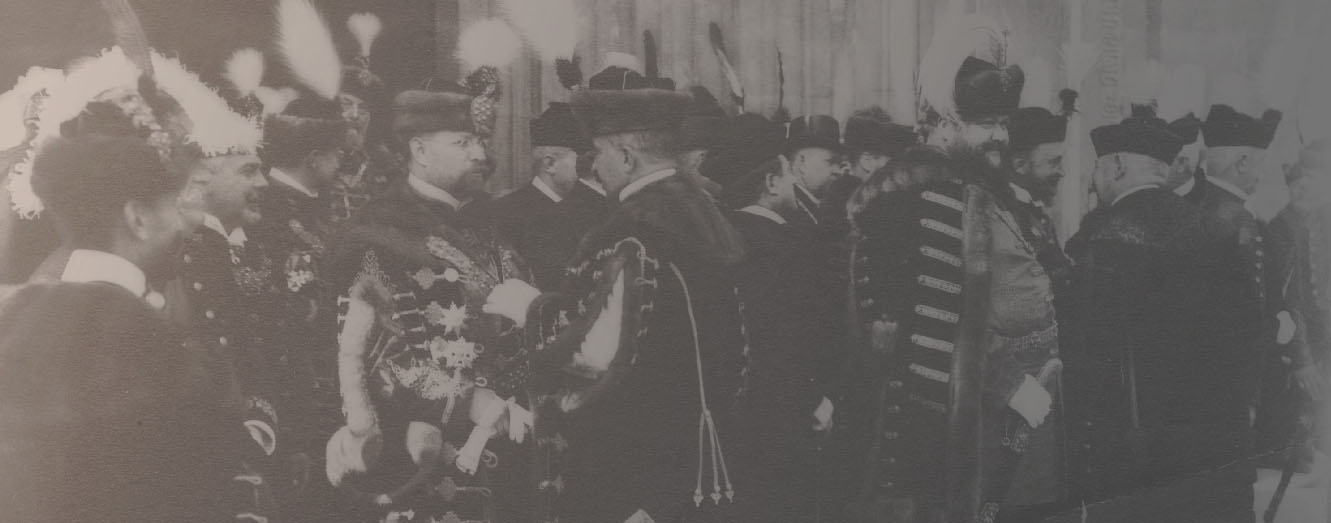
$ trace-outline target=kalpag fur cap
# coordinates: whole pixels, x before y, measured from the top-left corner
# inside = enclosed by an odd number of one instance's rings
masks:
[[[393,102],[393,131],[403,142],[419,135],[442,131],[469,132],[478,133],[478,129],[472,120],[472,110],[473,98],[461,93],[408,90],[397,95]]]

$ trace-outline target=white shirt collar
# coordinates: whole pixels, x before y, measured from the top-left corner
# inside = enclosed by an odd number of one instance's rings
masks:
[[[1196,184],[1196,178],[1188,178],[1183,184],[1178,187],[1174,189],[1174,192],[1180,196],[1185,196],[1191,192],[1194,188]]]
[[[219,219],[212,215],[205,213],[203,225],[208,228],[218,233],[227,240],[228,244],[234,247],[244,247],[247,240],[247,235],[242,227],[238,227],[230,233],[227,233]]]
[[[675,168],[662,170],[649,174],[631,182],[622,189],[619,194],[619,201],[623,201],[633,194],[650,184],[662,180],[677,173]]]
[[[1126,197],[1135,193],[1150,189],[1157,189],[1161,187],[1156,184],[1147,184],[1139,186],[1130,189],[1117,196],[1111,204],[1111,206],[1122,200]]]
[[[131,262],[117,255],[101,251],[78,249],[72,251],[60,279],[65,282],[78,283],[103,282],[114,284],[127,290],[136,296],[143,297],[146,292],[146,277],[142,270]]]
[[[744,212],[766,218],[776,223],[783,225],[787,223],[786,220],[777,213],[765,207],[755,204],[739,209],[740,212]]]
[[[445,190],[437,187],[413,175],[409,175],[407,180],[410,187],[423,197],[433,200],[448,204],[455,210],[459,209],[463,203]]]
[[[607,192],[604,188],[598,181],[586,178],[580,178],[579,181],[588,187],[602,196],[607,196]]]
[[[1034,205],[1036,205],[1030,192],[1027,190],[1014,183],[1009,183],[1017,200],[1023,203]]]
[[[1251,195],[1229,182],[1228,181],[1213,177],[1208,177],[1207,180],[1222,189],[1233,194],[1238,197],[1244,202],[1248,201]]]
[[[555,202],[557,203],[562,202],[563,198],[557,193],[542,179],[538,176],[532,178],[532,185],[545,195]]]
[[[304,185],[291,175],[273,166],[269,171],[269,175],[273,180],[288,186],[312,198],[318,198],[318,192],[311,190]]]

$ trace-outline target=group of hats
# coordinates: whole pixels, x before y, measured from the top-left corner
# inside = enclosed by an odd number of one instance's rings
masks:
[[[1140,154],[1171,164],[1183,147],[1196,141],[1199,135],[1207,147],[1244,146],[1264,149],[1271,144],[1282,116],[1279,110],[1262,107],[1252,83],[1248,79],[1233,73],[1222,74],[1211,88],[1210,104],[1203,121],[1195,115],[1202,110],[1195,102],[1206,97],[1205,73],[1197,66],[1184,66],[1168,72],[1158,62],[1146,62],[1129,68],[1130,81],[1127,94],[1130,104],[1130,114],[1119,123],[1102,126],[1092,130],[1091,137],[1097,156],[1124,153]]]

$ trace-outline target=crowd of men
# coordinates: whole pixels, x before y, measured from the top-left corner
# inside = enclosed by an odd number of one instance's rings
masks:
[[[1320,387],[1330,305],[1318,277],[1331,187],[1331,145],[1315,140],[1283,174],[1294,201],[1284,209],[1262,209],[1254,198],[1281,115],[1230,99],[1167,122],[1152,100],[1138,100],[1127,119],[1089,131],[1097,159],[1088,179],[1098,204],[1064,246],[1049,215],[1064,168],[1071,92],[1057,111],[1022,104],[1022,68],[959,46],[920,70],[925,119],[905,126],[874,107],[848,117],[728,115],[710,93],[614,64],[530,121],[532,180],[501,198],[489,195],[498,63],[469,64],[464,80],[390,94],[368,66],[373,30],[350,65],[299,66],[334,47],[295,29],[324,23],[306,1],[282,1],[283,49],[301,86],[290,93],[260,85],[240,52],[220,93],[158,50],[115,47],[61,71],[30,71],[2,101],[21,101],[23,136],[4,154],[14,211],[3,221],[8,287],[0,304],[0,495],[6,518],[27,521],[739,522],[812,521],[962,522],[1038,521],[1074,507],[1104,521],[1252,521],[1253,458],[1297,446]],[[1152,486],[1169,502],[1113,503]]]

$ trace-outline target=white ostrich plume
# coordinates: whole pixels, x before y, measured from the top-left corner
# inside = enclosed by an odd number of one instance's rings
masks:
[[[28,131],[25,119],[31,99],[34,95],[60,84],[65,77],[62,70],[38,67],[32,67],[18,80],[13,88],[0,96],[0,151],[20,146],[27,137]]]
[[[1049,108],[1054,100],[1054,79],[1049,62],[1042,58],[1036,57],[1024,61],[1020,66],[1024,74],[1025,80],[1020,99],[1019,107],[1036,107]]]
[[[509,19],[517,30],[524,35],[532,47],[544,60],[551,61],[561,58],[572,58],[578,39],[577,31],[579,26],[578,10],[572,0],[505,0],[503,4]]]
[[[474,23],[462,31],[458,43],[457,56],[469,72],[486,66],[498,68],[505,66],[517,57],[521,49],[521,40],[510,25],[496,17]]]
[[[615,66],[625,68],[637,72],[641,74],[644,69],[640,60],[634,55],[622,52],[612,51],[604,54],[604,67],[610,67]]]
[[[384,28],[381,19],[373,13],[366,12],[352,14],[347,21],[347,27],[357,42],[360,56],[369,57],[374,43]]]
[[[1237,73],[1231,72],[1225,72],[1217,78],[1211,93],[1210,101],[1212,105],[1227,105],[1239,112],[1254,117],[1261,116],[1262,108],[1251,80]]]
[[[137,90],[142,71],[123,51],[119,46],[103,50],[97,57],[82,60],[68,68],[63,82],[48,88],[48,96],[43,105],[39,120],[38,136],[46,137],[58,136],[61,124],[78,116],[85,108],[87,104],[103,93],[118,88]]]
[[[261,52],[252,48],[245,48],[234,51],[226,62],[224,76],[235,88],[241,96],[247,96],[255,93],[260,86],[265,69],[264,58]]]
[[[141,69],[130,60],[119,46],[104,49],[98,56],[83,59],[69,66],[63,78],[46,87],[47,96],[43,101],[37,118],[36,135],[32,140],[26,157],[10,169],[8,186],[12,207],[21,218],[30,219],[40,214],[44,206],[31,187],[31,169],[36,150],[52,138],[59,136],[61,125],[82,113],[88,104],[104,93],[117,89],[137,90]]]
[[[1174,69],[1167,76],[1156,98],[1158,107],[1157,112],[1158,116],[1167,121],[1173,121],[1183,117],[1190,113],[1199,118],[1205,117],[1206,107],[1204,101],[1204,95],[1206,88],[1206,71],[1198,64],[1185,64]]]
[[[177,102],[190,123],[187,141],[197,144],[206,156],[256,152],[263,133],[255,122],[231,110],[223,98],[214,90],[200,80],[196,74],[187,70],[178,60],[166,57],[154,51],[151,58],[157,85]]]
[[[333,100],[341,92],[342,66],[331,32],[323,17],[309,0],[280,0],[277,13],[279,32],[278,45],[292,74],[304,85],[324,99]]]
[[[267,86],[260,86],[255,92],[256,97],[258,98],[262,106],[263,114],[268,115],[279,114],[283,112],[288,104],[299,97],[299,92],[293,88],[289,87],[275,88]]]

